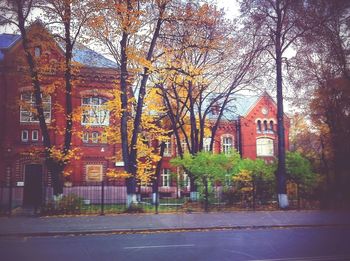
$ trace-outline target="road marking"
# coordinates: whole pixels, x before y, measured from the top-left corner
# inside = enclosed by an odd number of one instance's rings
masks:
[[[341,256],[337,255],[339,256],[318,256],[300,257],[286,258],[268,259],[260,259],[248,260],[251,261],[295,261],[293,260],[298,261],[302,260],[305,261],[322,261],[341,260],[350,260],[350,256]]]
[[[156,248],[162,248],[179,247],[192,247],[195,245],[191,244],[187,244],[189,245],[161,245],[147,246],[143,246],[127,247],[122,248],[124,249],[139,249]]]

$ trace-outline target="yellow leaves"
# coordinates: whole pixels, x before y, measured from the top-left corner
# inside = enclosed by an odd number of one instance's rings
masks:
[[[241,185],[239,189],[241,192],[245,193],[245,192],[249,193],[253,190],[252,181],[252,171],[247,170],[243,169],[244,170],[241,170],[239,174],[235,176],[233,176],[232,180],[235,182],[239,182]]]
[[[73,159],[78,160],[82,157],[79,155],[80,149],[76,148],[71,148],[73,149],[68,150],[68,152],[64,153],[63,149],[55,146],[52,146],[52,147],[48,149],[51,158],[58,162],[67,162]]]
[[[129,60],[129,61],[133,62],[135,66],[138,69],[134,69],[135,71],[142,72],[144,68],[146,68],[150,71],[149,72],[153,71],[153,67],[152,62],[146,59],[145,57],[145,53],[141,52],[137,49],[132,47],[128,47],[126,51],[127,51],[127,56]]]
[[[73,109],[72,117],[72,120],[73,122],[80,123],[82,118],[83,108],[80,106]]]
[[[74,171],[70,168],[68,167],[67,166],[63,172],[63,176],[66,177],[71,176],[73,172]]]
[[[127,172],[114,169],[108,169],[106,173],[107,178],[112,180],[125,179],[131,177],[131,174],[127,173]]]
[[[243,169],[244,170],[241,170],[239,174],[235,176],[232,177],[233,181],[240,182],[251,182],[252,180],[252,171],[247,170]]]

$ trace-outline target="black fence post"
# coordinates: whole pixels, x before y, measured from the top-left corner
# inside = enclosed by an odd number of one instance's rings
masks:
[[[9,195],[8,210],[8,215],[11,216],[12,214],[12,178],[10,175],[9,184]]]
[[[158,212],[159,202],[159,193],[158,190],[155,194],[155,198],[156,196],[155,201],[155,214],[156,214],[160,213]]]
[[[297,207],[299,211],[301,207],[300,204],[300,186],[298,182],[297,184]]]
[[[104,187],[105,185],[104,183],[104,179],[101,183],[101,211],[100,215],[104,215],[104,193],[105,195],[104,191]]]
[[[253,198],[253,209],[255,212],[256,208],[256,193],[255,180],[253,176],[252,183],[252,190],[253,196],[252,194]]]

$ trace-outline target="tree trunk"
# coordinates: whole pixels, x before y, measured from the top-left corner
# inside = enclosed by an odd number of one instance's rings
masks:
[[[275,41],[275,50],[276,58],[275,56],[276,66],[276,72],[277,94],[277,118],[278,126],[277,124],[278,144],[278,157],[277,180],[277,188],[279,207],[283,209],[289,206],[286,188],[286,183],[285,148],[284,116],[283,103],[283,90],[282,67],[282,47],[281,42],[282,34],[281,36],[282,24],[282,19],[281,14],[280,3],[281,2],[277,1],[276,6],[277,19]]]
[[[209,208],[208,209],[209,205],[209,196],[208,185],[208,181],[206,177],[204,177],[203,180],[204,185],[205,189],[205,212],[208,212]]]
[[[52,159],[51,159],[46,160],[46,161],[48,169],[51,174],[52,184],[53,191],[53,195],[57,197],[58,196],[63,194],[63,186],[64,182],[62,173],[65,167],[64,163],[62,161],[61,163],[57,162],[56,162]]]
[[[161,170],[162,160],[164,154],[165,146],[165,142],[162,142],[160,146],[160,154],[161,158],[159,162],[157,164],[155,172],[155,177],[152,181],[152,203],[156,205],[156,212],[158,212],[159,196],[159,183]]]

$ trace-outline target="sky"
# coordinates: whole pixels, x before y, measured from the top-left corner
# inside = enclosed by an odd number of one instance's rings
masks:
[[[224,8],[225,11],[228,18],[230,19],[238,16],[239,14],[239,5],[237,0],[217,0],[217,3],[219,7]]]

